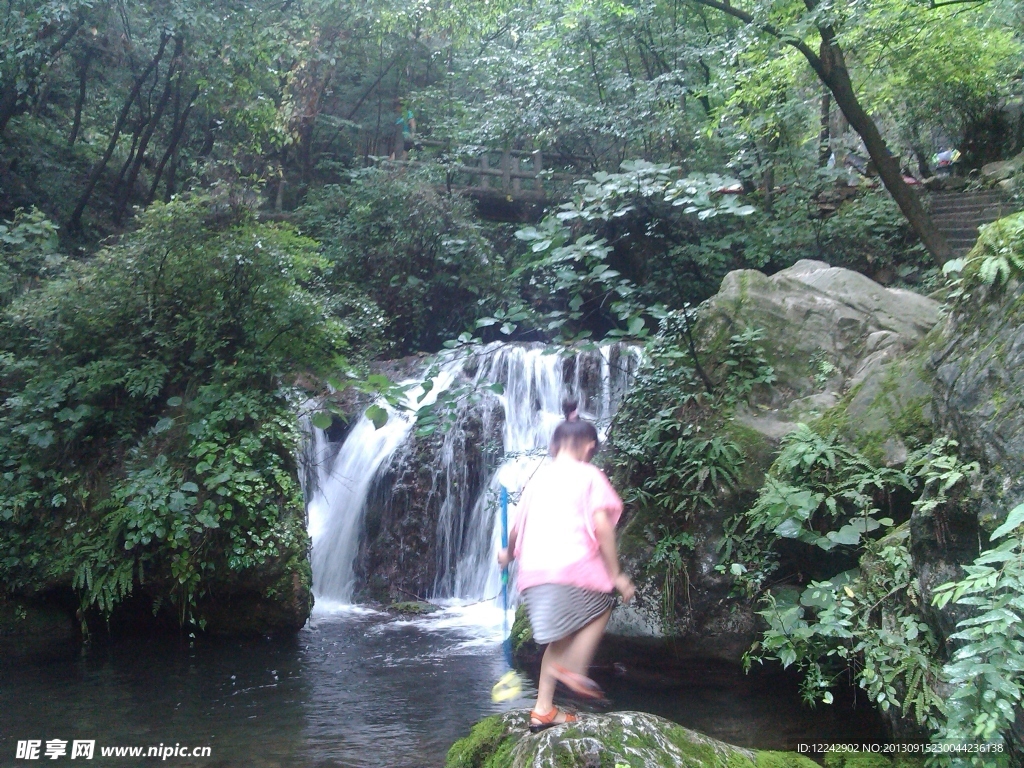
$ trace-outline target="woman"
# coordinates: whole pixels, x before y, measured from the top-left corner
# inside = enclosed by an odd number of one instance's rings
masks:
[[[519,560],[518,585],[524,597],[536,642],[546,645],[541,667],[537,701],[531,713],[530,731],[534,732],[577,719],[575,715],[561,711],[552,702],[558,680],[583,697],[598,698],[604,694],[586,674],[610,616],[616,589],[628,603],[636,589],[619,566],[614,530],[622,511],[622,502],[603,473],[588,462],[598,447],[598,436],[593,424],[576,419],[559,423],[552,440],[553,460],[540,468],[527,485],[518,506],[518,516],[509,533],[509,546],[498,554],[499,564],[504,567],[513,559]]]

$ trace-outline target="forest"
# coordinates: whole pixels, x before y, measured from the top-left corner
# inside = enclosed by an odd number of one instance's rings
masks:
[[[1018,766],[1024,752],[1024,441],[1024,299],[1024,7],[1010,0],[476,0],[9,0],[0,17],[0,637],[23,638],[34,611],[57,610],[80,642],[128,632],[139,622],[188,637],[304,626],[316,592],[302,451],[311,431],[349,433],[364,414],[379,432],[397,413],[412,420],[419,459],[456,430],[489,433],[465,409],[506,393],[500,383],[466,383],[429,394],[446,355],[519,343],[569,358],[623,344],[642,350],[643,363],[614,417],[599,461],[628,504],[620,547],[666,637],[707,638],[715,599],[750,615],[750,637],[736,663],[798,670],[807,707],[827,707],[856,687],[880,713],[890,740],[929,744],[986,743],[999,751],[932,754],[934,765]],[[811,337],[814,330],[756,305],[810,260],[855,273],[882,296],[911,296],[867,331],[901,335],[879,373],[853,373],[875,348],[860,338],[856,354]],[[376,585],[373,599],[398,602],[445,584],[430,543],[423,578]],[[877,429],[858,405],[872,387],[900,407]],[[460,741],[448,765],[482,766],[487,755]],[[418,364],[419,400],[395,372]],[[902,393],[905,382],[924,382],[921,403]],[[497,766],[512,747],[490,735]],[[785,413],[787,432],[757,421]],[[974,396],[956,388],[977,373]]]

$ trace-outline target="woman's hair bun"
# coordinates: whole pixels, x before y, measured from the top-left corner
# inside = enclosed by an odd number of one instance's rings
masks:
[[[577,412],[579,404],[578,398],[574,396],[567,396],[562,400],[561,408],[566,421],[574,420],[579,418]]]

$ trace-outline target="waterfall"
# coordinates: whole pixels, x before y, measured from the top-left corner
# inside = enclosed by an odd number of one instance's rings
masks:
[[[640,365],[640,349],[626,344],[605,344],[590,350],[559,354],[540,344],[505,344],[496,343],[444,359],[440,374],[424,403],[457,383],[473,393],[432,445],[429,462],[430,486],[422,502],[436,518],[433,597],[478,600],[495,595],[500,589],[500,576],[494,557],[500,542],[497,496],[500,482],[516,496],[545,457],[552,431],[562,418],[561,401],[570,394],[578,397],[580,415],[595,422],[603,438]],[[379,481],[394,464],[409,460],[413,452],[399,449],[414,443],[412,418],[405,413],[390,411],[388,423],[376,431],[367,418],[360,417],[338,449],[321,430],[308,427],[311,436],[304,452],[307,504],[311,539],[314,593],[321,606],[352,601],[356,588],[356,563],[367,503],[375,479]],[[498,431],[499,425],[501,446],[491,455],[484,446],[473,444]],[[407,397],[413,408],[423,389],[413,389]],[[478,458],[472,471],[465,457],[474,451]],[[498,393],[484,388],[497,383]]]
[[[326,433],[307,422],[304,426],[309,438],[300,458],[307,508],[308,530],[312,542],[311,565],[314,578],[314,597],[319,601],[344,604],[351,601],[355,587],[354,565],[365,502],[375,476],[409,436],[415,422],[408,411],[396,410],[382,400],[377,403],[387,410],[389,418],[379,429],[364,415],[360,415],[339,448],[329,441]],[[448,364],[434,380],[431,392],[424,398],[422,386],[415,386],[406,393],[406,404],[411,410],[422,396],[424,402],[431,402],[452,384],[454,365]],[[415,381],[403,382],[412,386]]]

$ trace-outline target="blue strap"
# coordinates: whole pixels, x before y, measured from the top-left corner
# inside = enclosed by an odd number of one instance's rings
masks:
[[[501,514],[502,536],[501,541],[503,549],[508,547],[508,490],[502,485],[500,488],[500,500]],[[506,565],[502,572],[503,598],[504,607],[507,611],[507,595],[508,569]]]

